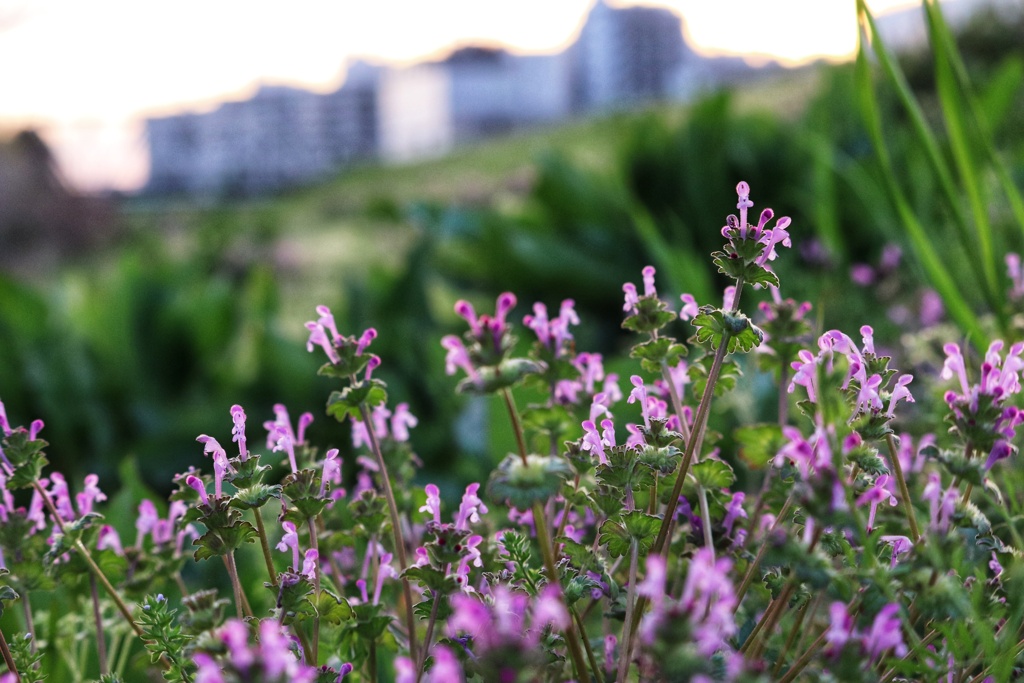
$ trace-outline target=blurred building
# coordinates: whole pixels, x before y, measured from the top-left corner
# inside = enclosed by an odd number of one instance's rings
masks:
[[[371,157],[400,161],[445,153],[458,144],[582,114],[642,105],[653,100],[685,97],[719,78],[684,42],[681,17],[669,10],[649,7],[615,7],[602,0],[596,0],[581,28],[578,39],[561,54],[523,56],[493,47],[467,47],[456,50],[443,60],[401,68],[381,68],[359,63],[351,66],[343,88],[326,96],[288,87],[262,87],[250,100],[225,103],[212,112],[155,118],[146,121],[152,170],[146,190],[152,193],[252,194],[310,182],[356,160]]]
[[[604,0],[597,0],[587,17],[577,40],[567,51],[567,57],[572,64],[574,106],[579,110],[588,111],[628,106],[672,96],[676,72],[688,61],[696,61],[695,56],[686,44],[683,35],[681,17],[670,10],[643,6],[614,8]]]
[[[376,71],[364,65],[337,92],[319,94],[296,88],[279,86],[263,86],[249,100],[224,103],[212,112],[200,114],[190,113],[146,120],[146,131],[150,152],[150,177],[145,191],[156,194],[168,193],[248,195],[308,183],[354,160],[375,155],[377,151]]]
[[[516,56],[502,49],[479,47],[467,47],[455,51],[442,61],[387,71],[381,78],[378,105],[380,128],[380,156],[387,160],[400,161],[445,153],[454,145],[565,118],[571,111],[570,66],[563,55]]]

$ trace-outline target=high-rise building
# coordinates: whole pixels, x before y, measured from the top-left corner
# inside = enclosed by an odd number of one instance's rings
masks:
[[[670,96],[675,74],[685,60],[694,58],[683,38],[681,17],[670,10],[650,7],[613,7],[604,0],[596,0],[582,28],[578,39],[568,51],[573,70],[574,84],[573,92],[576,109],[583,111],[625,107]]]

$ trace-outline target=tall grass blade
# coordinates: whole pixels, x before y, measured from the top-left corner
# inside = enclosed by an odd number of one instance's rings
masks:
[[[936,87],[954,162],[970,207],[978,242],[985,286],[993,295],[994,301],[999,302],[997,268],[994,252],[992,230],[982,186],[983,181],[972,150],[976,142],[970,138],[964,115],[964,105],[961,100],[962,91],[953,72],[949,51],[951,44],[942,38],[947,28],[939,8],[926,0],[924,6],[935,65]],[[1003,306],[997,304],[996,311],[1001,319]]]
[[[977,143],[983,147],[985,155],[991,164],[1001,188],[1006,196],[1019,231],[1024,235],[1024,195],[1014,182],[1004,160],[997,152],[985,108],[981,104],[970,83],[966,68],[947,23],[943,19],[934,0],[925,2],[933,44],[941,47],[942,54],[948,61],[949,67],[955,77],[957,87],[979,132]],[[936,47],[937,55],[940,48]]]
[[[933,245],[933,236],[928,234],[913,211],[896,177],[891,158],[883,136],[880,111],[874,90],[864,34],[856,57],[856,75],[862,114],[885,178],[885,186],[918,258],[932,283],[942,298],[950,314],[979,346],[987,343],[987,337],[978,318],[961,294],[960,286],[951,278],[950,271],[942,261]],[[879,41],[874,22],[862,0],[857,0],[858,14],[864,28],[874,39],[875,51],[890,77],[901,82],[906,96],[910,93],[901,74],[894,70],[891,59]],[[920,117],[920,125],[915,125],[932,144],[925,147],[933,149],[939,167],[945,169],[934,140],[915,101],[910,97],[906,104],[912,116]],[[966,242],[966,230],[960,237]],[[975,268],[976,276],[980,269]]]

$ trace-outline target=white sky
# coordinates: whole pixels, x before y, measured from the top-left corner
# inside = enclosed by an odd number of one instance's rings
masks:
[[[573,41],[593,0],[289,0],[178,0],[174,3],[151,0],[0,0],[0,132],[32,125],[52,144],[71,181],[84,189],[135,188],[144,183],[147,163],[140,122],[145,116],[209,108],[218,100],[247,97],[259,83],[289,83],[327,92],[340,84],[344,63],[352,56],[407,63],[443,53],[459,43],[501,44],[519,52],[556,52]],[[765,54],[791,65],[822,57],[847,59],[856,46],[855,0],[647,0],[641,4],[668,7],[683,15],[690,44],[705,54]],[[918,3],[913,0],[868,0],[875,13]]]

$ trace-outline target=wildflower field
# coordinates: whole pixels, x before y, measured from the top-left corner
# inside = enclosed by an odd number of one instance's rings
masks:
[[[230,263],[227,233],[210,230],[208,260],[146,262],[161,246],[144,243],[116,267],[110,291],[69,288],[54,300],[0,280],[0,369],[0,682],[73,681],[507,683],[522,682],[1012,681],[1024,675],[1024,473],[1019,462],[1024,316],[1024,139],[1013,135],[1013,103],[1024,99],[1024,59],[1007,59],[978,88],[935,3],[925,2],[934,90],[917,92],[858,2],[865,39],[853,67],[837,67],[824,82],[830,97],[809,108],[802,137],[776,120],[757,130],[719,95],[695,106],[684,123],[644,120],[628,141],[614,181],[564,158],[541,160],[530,195],[513,206],[376,206],[377,215],[417,226],[400,271],[371,273],[342,299],[295,301],[260,262],[273,248],[270,236],[243,267]],[[130,447],[103,464],[88,453]],[[77,324],[54,323],[60,306]]]

